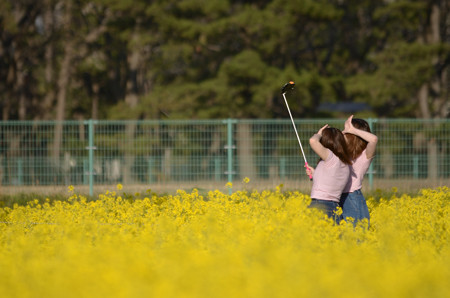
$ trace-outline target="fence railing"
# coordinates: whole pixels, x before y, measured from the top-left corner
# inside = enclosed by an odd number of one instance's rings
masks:
[[[87,187],[92,195],[95,187],[120,183],[127,185],[139,185],[150,188],[184,187],[188,186],[208,188],[214,185],[223,185],[227,182],[237,182],[248,176],[255,185],[271,186],[277,183],[298,187],[302,183],[310,183],[304,171],[303,160],[291,122],[287,120],[247,120],[226,119],[222,120],[120,121],[102,121],[92,120],[55,122],[8,121],[0,123],[0,181],[2,187],[47,186],[59,186],[78,185]],[[367,119],[373,131],[379,138],[377,153],[365,180],[369,188],[380,187],[432,187],[448,185],[450,177],[450,120],[388,119]],[[314,165],[318,158],[309,147],[308,140],[324,123],[343,129],[344,119],[326,119],[314,120],[308,119],[295,122],[308,162]]]

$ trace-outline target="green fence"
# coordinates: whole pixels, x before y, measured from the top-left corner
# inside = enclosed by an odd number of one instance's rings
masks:
[[[103,187],[118,184],[148,188],[171,189],[191,187],[208,188],[222,187],[228,182],[239,183],[245,177],[250,178],[252,187],[272,187],[281,183],[294,188],[311,184],[304,172],[304,161],[291,122],[287,120],[247,120],[226,119],[222,120],[182,121],[93,121],[37,122],[14,121],[0,122],[1,145],[0,150],[0,180],[2,188],[24,189],[28,186],[83,186],[92,194]],[[401,188],[435,187],[449,184],[450,174],[450,120],[409,120],[367,119],[373,131],[379,138],[376,157],[365,180],[368,188],[383,188],[395,186]],[[309,147],[308,140],[325,123],[343,129],[344,120],[323,119],[319,120],[297,120],[296,125],[308,162],[314,166],[318,158]]]

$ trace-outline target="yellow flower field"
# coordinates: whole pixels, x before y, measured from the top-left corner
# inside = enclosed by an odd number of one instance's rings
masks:
[[[370,229],[344,222],[337,226],[314,209],[308,209],[310,196],[296,192],[284,192],[279,190],[256,192],[239,191],[229,195],[215,190],[202,197],[197,190],[164,196],[137,194],[133,197],[113,192],[100,195],[97,201],[90,201],[73,193],[67,201],[30,202],[27,206],[0,209],[0,292],[2,297],[406,297],[450,297],[450,190],[446,187],[437,189],[425,189],[415,196],[399,195],[377,201],[369,198],[368,202],[371,215]]]

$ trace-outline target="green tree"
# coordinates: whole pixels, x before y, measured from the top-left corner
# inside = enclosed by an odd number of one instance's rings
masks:
[[[296,88],[290,97],[293,115],[303,117],[321,117],[335,115],[318,113],[318,105],[327,102],[363,102],[372,105],[376,116],[403,117],[448,117],[449,105],[449,5],[445,0],[317,0],[255,0],[249,1],[227,0],[157,0],[153,1],[101,0],[57,0],[17,1],[7,0],[0,3],[0,82],[2,119],[142,119],[189,118],[253,118],[288,117],[279,93],[281,86],[289,80],[296,81]]]
[[[379,45],[366,55],[367,66],[366,71],[353,77],[348,82],[347,88],[357,101],[368,101],[376,110],[378,115],[393,117],[420,117],[424,118],[437,117],[449,117],[449,102],[448,77],[450,70],[450,42],[443,29],[449,18],[449,8],[445,1],[388,1],[376,9],[372,17],[377,25],[374,29]]]

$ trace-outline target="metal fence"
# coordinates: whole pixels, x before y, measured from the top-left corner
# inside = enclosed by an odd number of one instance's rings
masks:
[[[92,194],[117,183],[153,189],[173,189],[191,187],[210,189],[224,186],[227,182],[240,183],[244,177],[250,178],[252,187],[273,187],[281,183],[292,188],[308,187],[310,183],[304,171],[304,161],[291,122],[287,120],[247,120],[226,119],[220,120],[185,121],[103,121],[90,120],[82,121],[49,122],[12,121],[0,122],[0,175],[1,189],[25,190],[30,186],[36,187],[83,186]],[[407,188],[434,187],[450,184],[450,120],[384,119],[367,119],[373,131],[379,138],[377,153],[365,180],[368,189],[390,187]],[[325,123],[343,130],[344,119],[323,119],[318,120],[297,120],[296,125],[308,162],[314,166],[318,158],[309,147],[308,140]]]

